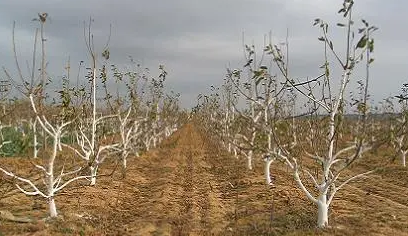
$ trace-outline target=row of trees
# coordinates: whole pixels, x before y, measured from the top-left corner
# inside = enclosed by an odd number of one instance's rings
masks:
[[[17,188],[27,195],[40,195],[48,201],[50,218],[58,215],[55,200],[56,193],[74,181],[87,179],[90,185],[96,185],[99,170],[103,162],[109,158],[117,163],[121,163],[123,177],[125,177],[128,156],[135,156],[156,146],[164,139],[177,130],[183,122],[183,112],[179,105],[179,94],[165,92],[165,82],[167,75],[164,66],[159,66],[159,76],[152,76],[149,70],[132,62],[132,67],[122,69],[113,65],[108,65],[110,52],[107,46],[99,53],[95,50],[94,39],[91,30],[92,19],[83,31],[90,60],[89,66],[84,66],[84,62],[80,63],[78,75],[75,82],[71,77],[69,60],[61,86],[55,94],[47,90],[53,80],[47,75],[45,27],[48,15],[44,13],[37,16],[41,27],[36,30],[32,63],[28,77],[23,74],[17,55],[13,29],[13,43],[14,55],[17,68],[17,78],[7,68],[3,68],[9,82],[25,96],[29,111],[24,111],[23,117],[16,118],[11,115],[5,116],[4,122],[30,137],[32,144],[32,163],[39,172],[33,177],[32,173],[18,174],[6,167],[0,165],[0,171],[14,180]],[[37,39],[41,40],[41,64],[38,76],[36,75]],[[12,111],[14,102],[10,102],[5,95],[2,101]],[[3,146],[12,142],[1,135]],[[80,77],[84,68],[85,80]],[[22,120],[29,125],[22,126]]]
[[[317,205],[317,226],[323,228],[329,225],[329,209],[336,193],[351,181],[357,178],[368,175],[372,170],[350,175],[346,170],[363,157],[365,152],[385,143],[392,144],[400,154],[404,167],[408,144],[405,133],[407,128],[406,105],[402,106],[403,112],[391,111],[395,120],[387,127],[370,114],[375,111],[370,106],[368,89],[371,65],[373,61],[374,44],[373,33],[378,29],[362,19],[362,25],[357,25],[352,16],[354,0],[345,0],[339,12],[343,20],[335,25],[340,31],[345,33],[344,51],[339,50],[334,45],[329,33],[329,24],[321,19],[315,19],[314,25],[320,28],[321,34],[318,40],[322,43],[323,60],[313,78],[296,78],[291,74],[289,56],[289,44],[287,36],[284,43],[272,44],[270,35],[261,54],[258,54],[254,45],[244,45],[245,58],[246,64],[240,69],[228,69],[222,85],[217,88],[212,86],[210,95],[200,95],[198,104],[195,111],[201,119],[207,130],[220,139],[223,147],[237,157],[242,156],[247,159],[247,168],[252,170],[254,157],[261,157],[265,162],[265,177],[267,184],[272,184],[270,169],[272,163],[276,161],[285,165],[290,169],[298,186],[309,200]],[[381,137],[377,134],[387,128],[391,131],[389,135]]]
[[[345,0],[339,12],[343,20],[335,26],[345,33],[344,51],[337,50],[329,34],[329,24],[321,19],[316,19],[313,24],[320,29],[323,59],[313,78],[295,78],[290,68],[288,35],[283,44],[274,44],[269,35],[260,55],[254,45],[244,45],[245,65],[238,69],[228,68],[222,86],[212,87],[210,95],[199,95],[199,105],[194,110],[208,131],[219,139],[224,148],[237,158],[246,157],[247,168],[251,170],[258,157],[263,158],[266,184],[273,184],[270,171],[272,163],[282,163],[291,171],[298,186],[309,200],[317,206],[317,227],[329,226],[329,209],[336,193],[354,179],[368,175],[372,170],[350,175],[347,170],[364,157],[364,153],[384,143],[392,144],[404,165],[408,149],[407,129],[408,115],[405,92],[400,96],[402,112],[396,110],[391,98],[383,103],[382,112],[388,112],[392,120],[387,127],[372,116],[368,90],[374,43],[372,34],[378,29],[364,20],[358,26],[352,18],[354,0]],[[109,63],[110,52],[107,46],[98,53],[95,49],[90,22],[84,30],[90,63],[86,67],[82,61],[79,68],[86,71],[85,80],[81,80],[79,75],[74,82],[70,75],[70,61],[67,66],[62,86],[54,97],[47,93],[46,89],[51,80],[47,73],[44,29],[48,14],[38,15],[40,26],[35,35],[33,59],[28,76],[24,76],[20,67],[13,32],[13,47],[17,70],[17,78],[4,68],[8,81],[27,98],[28,107],[23,120],[4,115],[0,127],[0,145],[7,146],[14,142],[6,138],[1,131],[13,126],[32,142],[33,164],[40,173],[33,179],[0,166],[0,171],[16,180],[16,187],[28,195],[40,195],[49,201],[50,217],[58,216],[54,198],[56,193],[74,181],[85,179],[95,186],[101,165],[108,157],[121,163],[123,176],[126,172],[128,156],[135,156],[156,146],[180,127],[186,120],[186,114],[179,108],[179,94],[165,94],[165,82],[167,75],[164,66],[159,66],[159,76],[152,76],[148,70],[132,62],[134,67],[122,69]],[[41,46],[41,62],[38,76],[36,61],[38,38]],[[5,115],[10,104],[6,102],[8,96],[2,96]],[[43,181],[34,180],[39,176],[43,176]],[[377,134],[387,132],[386,138]],[[49,97],[53,97],[55,102],[49,102]],[[357,83],[357,89],[353,88],[353,83]]]

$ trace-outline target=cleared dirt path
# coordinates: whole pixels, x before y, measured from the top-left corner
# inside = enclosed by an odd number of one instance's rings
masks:
[[[121,201],[133,206],[117,205],[117,207],[134,209],[129,218],[122,226],[128,234],[141,235],[210,235],[221,234],[227,223],[226,218],[228,213],[233,210],[230,205],[230,199],[222,193],[228,183],[224,176],[216,174],[214,165],[219,164],[220,160],[216,158],[198,132],[189,125],[164,143],[161,148],[151,154],[148,161],[138,165],[132,165],[128,172],[123,188],[132,189],[134,193],[131,200],[127,195]],[[112,214],[112,220],[123,219],[122,215]],[[141,184],[140,175],[144,178]]]

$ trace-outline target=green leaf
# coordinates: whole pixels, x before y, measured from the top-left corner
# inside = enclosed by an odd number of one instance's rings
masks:
[[[268,44],[264,49],[265,52],[270,50],[270,46]]]
[[[369,62],[367,63],[370,64],[373,62],[374,62],[374,58],[370,58]]]
[[[254,77],[258,77],[262,75],[263,73],[263,71],[254,71]]]
[[[255,83],[256,83],[257,86],[264,78],[263,76],[262,76],[258,78],[257,79]]]
[[[322,36],[317,39],[320,41],[325,41],[324,37]]]
[[[345,27],[346,25],[342,23],[337,23],[337,26],[341,27]]]
[[[368,109],[368,108],[367,104],[363,103],[359,103],[357,107],[357,110],[361,113],[366,113]]]
[[[110,56],[110,52],[109,49],[105,49],[102,53],[102,57],[103,57],[107,60],[108,60]]]
[[[365,34],[364,36],[362,36],[358,43],[357,42],[356,48],[364,48],[367,44],[367,40],[368,40]]]
[[[333,50],[333,44],[331,40],[329,43],[330,48]]]
[[[370,53],[374,51],[374,39],[371,39],[369,42],[368,46],[369,50]]]

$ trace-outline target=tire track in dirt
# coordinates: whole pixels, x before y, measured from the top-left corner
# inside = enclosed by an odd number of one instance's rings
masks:
[[[122,214],[111,214],[110,221],[115,221],[116,217],[123,218],[123,211],[127,208],[129,213],[121,223],[126,230],[123,234],[134,235],[222,235],[226,224],[225,219],[226,215],[231,209],[228,198],[227,200],[221,190],[225,185],[218,182],[226,177],[222,173],[213,171],[217,158],[212,150],[208,150],[208,146],[197,131],[191,125],[187,125],[169,140],[165,141],[161,147],[155,151],[149,152],[145,158],[146,162],[132,165],[129,169],[124,188],[133,193],[126,193],[122,198],[123,205],[117,208],[123,208]],[[143,181],[138,180],[143,175]]]
[[[407,224],[408,220],[408,211],[407,200],[408,192],[406,187],[391,183],[389,179],[384,179],[380,174],[368,175],[364,180],[359,180],[355,183],[349,184],[336,195],[332,208],[334,215],[334,221],[340,222],[341,227],[347,227],[350,223],[355,224],[356,228],[360,227],[368,229],[375,229],[377,235],[406,235]],[[365,220],[360,220],[361,217]]]
[[[219,232],[222,228],[216,227],[216,223],[223,221],[225,213],[219,212],[223,205],[220,192],[216,185],[217,177],[211,171],[212,165],[208,162],[206,154],[208,151],[206,148],[205,142],[197,132],[197,131],[190,128],[185,134],[184,138],[180,140],[180,148],[182,149],[179,155],[183,159],[181,164],[182,168],[182,176],[179,176],[183,183],[182,195],[179,204],[183,206],[181,210],[179,221],[182,220],[182,226],[176,227],[176,231],[172,229],[172,235],[213,235]]]
[[[376,196],[374,197],[382,198],[394,203],[396,205],[408,209],[408,187],[404,186],[397,185],[390,182],[382,179],[381,176],[375,175],[370,176],[370,180],[358,187],[369,195]]]
[[[174,219],[170,219],[172,222],[172,226],[171,235],[188,235],[188,232],[191,230],[193,222],[191,221],[195,218],[193,210],[194,204],[193,199],[193,180],[195,175],[194,170],[193,159],[190,147],[183,145],[181,153],[177,153],[178,156],[182,158],[180,164],[179,170],[176,175],[175,181],[182,181],[182,190],[176,193],[175,199],[180,207],[178,213],[174,216]]]
[[[363,195],[366,195],[370,197],[376,198],[380,201],[388,202],[400,208],[408,209],[408,189],[406,186],[400,185],[395,184],[386,179],[382,178],[382,176],[377,174],[369,174],[365,180],[361,180],[356,184],[349,185],[345,188],[355,189],[354,190],[359,192]]]

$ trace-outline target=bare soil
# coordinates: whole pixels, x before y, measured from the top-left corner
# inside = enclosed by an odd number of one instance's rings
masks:
[[[275,178],[274,187],[266,186],[263,176],[263,161],[255,160],[255,168],[252,172],[245,168],[245,160],[232,157],[219,149],[218,145],[193,124],[188,124],[163,143],[160,147],[139,157],[130,158],[126,177],[122,178],[119,168],[112,174],[116,167],[114,163],[106,163],[95,187],[85,186],[86,182],[78,182],[68,187],[55,198],[60,217],[53,220],[45,219],[48,213],[46,202],[40,197],[30,197],[14,190],[6,180],[0,181],[0,211],[8,211],[16,217],[30,218],[33,222],[25,223],[0,219],[0,235],[138,235],[142,236],[177,235],[344,235],[408,235],[408,170],[395,165],[384,168],[367,178],[362,179],[347,186],[337,194],[331,208],[330,222],[331,228],[323,230],[316,229],[316,208],[295,185],[293,178],[284,165],[277,163],[272,165],[272,172]],[[24,158],[0,159],[0,164],[23,173],[32,169],[32,164]],[[361,171],[370,167],[371,159],[379,160],[380,156],[371,154],[355,171]]]

